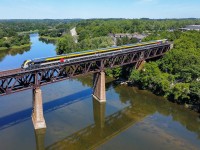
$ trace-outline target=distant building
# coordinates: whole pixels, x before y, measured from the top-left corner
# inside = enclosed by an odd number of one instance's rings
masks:
[[[116,34],[110,33],[109,36],[112,37],[113,41],[114,41],[114,45],[116,45],[117,41],[117,39],[127,37],[130,39],[136,38],[138,41],[139,42],[141,42],[142,39],[148,36],[144,34],[133,33],[135,34],[125,33],[118,33]]]
[[[132,38],[138,38],[136,39],[140,40],[146,37],[146,35],[142,34],[136,34],[138,33],[133,34],[125,33],[127,34],[123,33],[119,33],[117,34],[110,34],[110,36],[112,36],[116,38],[120,38],[127,37],[131,39]]]
[[[184,28],[180,28],[179,30],[184,31],[188,31],[193,30],[200,31],[200,25],[189,25]]]

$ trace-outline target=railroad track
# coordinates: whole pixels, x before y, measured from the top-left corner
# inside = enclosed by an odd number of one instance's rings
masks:
[[[19,73],[24,70],[20,68],[17,68],[15,69],[10,70],[0,71],[0,77],[5,76],[7,76],[13,74]]]

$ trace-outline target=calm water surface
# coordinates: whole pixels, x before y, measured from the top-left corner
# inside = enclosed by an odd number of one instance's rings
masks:
[[[90,149],[109,150],[124,149],[128,150],[165,149],[186,150],[194,149],[198,150],[200,147],[200,121],[199,114],[195,113],[175,104],[169,102],[146,91],[137,90],[137,88],[118,85],[109,78],[107,78],[106,89],[107,103],[100,104],[92,98],[92,75],[65,81],[42,87],[45,118],[47,126],[47,130],[42,130],[34,131],[31,118],[32,106],[32,91],[29,90],[2,97],[0,97],[0,150],[58,150],[75,149],[79,150]],[[0,70],[19,67],[24,60],[33,58],[56,55],[54,44],[47,44],[38,40],[38,34],[31,34],[32,47],[28,50],[14,51],[10,51],[6,53],[0,53]]]

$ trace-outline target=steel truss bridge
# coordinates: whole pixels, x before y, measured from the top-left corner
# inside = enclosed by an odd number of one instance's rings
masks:
[[[155,58],[159,58],[159,57],[164,55],[168,51],[169,51],[173,44],[167,43],[163,44],[158,44],[143,46],[132,48],[97,54],[72,58],[63,63],[59,63],[41,67],[36,69],[26,70],[21,68],[10,70],[0,72],[0,95],[4,95],[11,94],[15,92],[18,92],[29,89],[33,89],[42,86],[56,82],[64,80],[81,75],[84,75],[90,73],[94,73],[103,71],[107,68],[113,68],[118,66],[122,66],[130,64],[135,64],[135,68],[138,68],[143,61]]]

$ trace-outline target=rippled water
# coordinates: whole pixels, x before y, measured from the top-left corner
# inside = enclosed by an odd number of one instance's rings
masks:
[[[45,149],[49,150],[84,149],[93,149],[108,150],[125,149],[127,150],[140,149],[144,150],[149,149],[181,149],[199,149],[200,145],[200,119],[198,114],[175,104],[169,102],[146,91],[142,91],[135,88],[117,84],[111,79],[107,77],[106,86],[106,93],[107,99],[106,103],[101,104],[94,100],[91,95],[92,91],[92,76],[87,76],[52,84],[42,87],[43,97],[44,115],[47,126],[47,130],[42,130],[34,131],[31,118],[32,106],[32,91],[29,90],[2,97],[0,97],[0,150],[40,150]],[[24,54],[17,54],[12,57],[9,53],[5,54],[0,63],[0,68],[9,69],[11,66],[15,68],[20,66],[22,62],[26,59],[47,56],[56,54],[54,45],[44,43],[38,40],[38,35],[35,34],[30,36],[33,44],[30,50],[22,52]]]

